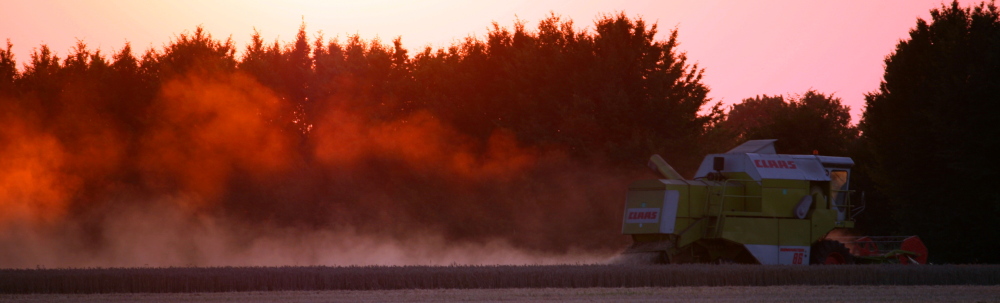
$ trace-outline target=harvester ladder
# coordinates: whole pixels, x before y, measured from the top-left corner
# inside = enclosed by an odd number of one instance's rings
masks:
[[[744,194],[746,191],[746,182],[756,182],[756,180],[748,179],[729,179],[722,181],[721,193],[715,194],[710,192],[707,196],[709,200],[706,204],[705,214],[709,213],[712,205],[712,196],[719,195],[718,213],[714,216],[710,217],[708,223],[708,228],[706,228],[706,237],[719,237],[721,232],[723,222],[725,219],[725,204],[726,198],[755,198],[762,199],[762,195],[732,195],[726,194],[728,186],[730,182],[738,182],[743,188]],[[713,187],[705,187],[709,190]]]
[[[831,193],[836,193],[844,198],[843,200],[844,204],[837,204],[835,199],[830,199],[829,203],[839,209],[842,209],[845,214],[845,220],[849,221],[853,221],[853,216],[860,212],[855,213],[856,210],[852,207],[854,207],[851,202],[851,195],[856,191],[852,190],[831,190]],[[864,210],[863,206],[860,210]]]

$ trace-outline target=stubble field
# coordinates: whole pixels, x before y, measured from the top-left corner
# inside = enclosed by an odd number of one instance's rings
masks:
[[[693,300],[724,301],[769,300],[808,297],[810,301],[823,302],[823,298],[840,298],[844,301],[885,300],[938,302],[958,298],[965,302],[996,301],[1000,296],[1000,265],[982,265],[875,266],[871,265],[817,266],[696,265],[560,265],[556,266],[447,266],[285,267],[151,268],[61,269],[0,269],[0,301],[141,301],[148,302],[184,300],[209,302],[254,300],[292,302],[333,301],[440,301],[524,301],[545,300],[564,301],[621,298],[630,301],[662,301],[665,297]]]
[[[586,302],[805,302],[819,303],[830,302],[1000,302],[1000,286],[863,286],[744,286],[625,288],[526,288],[504,289],[442,289],[309,291],[182,293],[75,294],[0,295],[0,302],[180,302],[347,302]]]

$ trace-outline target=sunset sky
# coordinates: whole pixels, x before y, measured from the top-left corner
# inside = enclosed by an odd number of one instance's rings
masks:
[[[405,47],[415,51],[426,46],[445,47],[469,35],[483,37],[493,21],[508,27],[517,19],[525,20],[531,29],[551,12],[574,21],[578,28],[592,28],[594,18],[605,13],[623,12],[659,25],[662,40],[672,27],[679,29],[680,48],[687,53],[690,60],[705,69],[704,83],[711,88],[710,98],[730,104],[755,95],[800,94],[811,88],[823,93],[833,93],[850,106],[856,123],[864,106],[864,94],[877,88],[883,72],[883,60],[915,24],[917,18],[930,19],[929,9],[941,6],[941,0],[747,1],[684,1],[666,0],[644,1],[551,1],[543,0],[467,1],[454,0],[418,1],[275,1],[227,0],[113,1],[5,0],[0,13],[0,39],[10,39],[18,63],[28,63],[33,49],[44,43],[63,58],[79,39],[108,55],[130,42],[137,53],[149,48],[161,48],[177,35],[201,25],[216,38],[232,37],[241,52],[256,28],[267,41],[291,42],[301,22],[306,22],[308,33],[314,37],[321,31],[328,38],[358,34],[364,39],[381,38],[385,43],[400,35]],[[963,7],[979,2],[961,1]]]

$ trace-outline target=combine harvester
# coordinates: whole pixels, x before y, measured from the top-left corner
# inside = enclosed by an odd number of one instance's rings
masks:
[[[848,186],[853,160],[847,157],[776,154],[773,143],[777,140],[751,140],[723,154],[710,154],[703,160],[693,180],[684,179],[658,155],[652,156],[648,165],[666,179],[640,180],[630,184],[626,200],[622,231],[633,238],[633,244],[622,254],[627,262],[786,264],[804,265],[809,264],[898,263],[907,264],[926,264],[927,250],[918,237],[847,237],[854,224],[853,218],[864,208],[852,206]]]

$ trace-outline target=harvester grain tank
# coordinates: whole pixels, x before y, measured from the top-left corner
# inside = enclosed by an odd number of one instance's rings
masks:
[[[805,264],[884,263],[892,262],[920,264],[926,263],[927,250],[918,237],[847,237],[854,224],[854,216],[863,208],[852,205],[849,184],[853,159],[846,157],[776,154],[773,143],[777,140],[751,140],[723,154],[712,154],[705,157],[693,179],[685,179],[657,154],[650,158],[649,167],[663,175],[663,179],[633,181],[628,190],[622,228],[623,234],[632,236],[633,244],[623,253],[633,259],[644,259],[660,263],[726,263]]]

